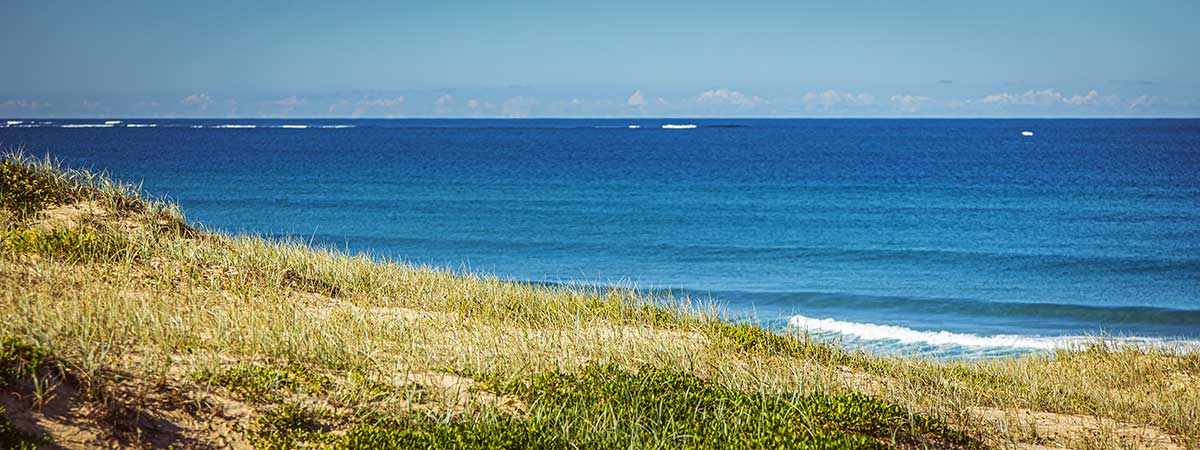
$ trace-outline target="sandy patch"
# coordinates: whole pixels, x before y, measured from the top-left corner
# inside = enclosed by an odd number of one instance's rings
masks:
[[[1142,449],[1183,450],[1183,446],[1175,443],[1170,435],[1155,427],[1130,424],[1109,419],[1089,416],[1062,414],[1021,409],[975,408],[974,412],[984,420],[1004,428],[1025,430],[1031,437],[1031,442],[1024,444],[1019,448],[1029,449],[1090,448],[1100,444]],[[1114,437],[1119,442],[1097,442],[1095,436],[1099,436],[1103,432]]]

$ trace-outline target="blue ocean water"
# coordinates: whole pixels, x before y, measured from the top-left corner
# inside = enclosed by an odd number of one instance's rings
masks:
[[[104,120],[52,119],[0,126],[0,145],[51,154],[72,166],[100,169],[181,203],[190,220],[221,230],[303,238],[355,252],[525,281],[635,284],[643,288],[672,289],[717,300],[735,315],[752,316],[773,327],[794,327],[881,351],[957,356],[982,356],[1044,350],[1100,334],[1191,346],[1200,341],[1200,120],[125,120],[104,126]],[[663,124],[693,124],[696,128],[664,129]]]

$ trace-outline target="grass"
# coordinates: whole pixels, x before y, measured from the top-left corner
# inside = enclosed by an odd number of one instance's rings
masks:
[[[453,273],[317,248],[302,243],[192,229],[174,205],[144,197],[136,187],[13,152],[0,162],[0,339],[0,374],[13,379],[2,395],[16,404],[43,397],[48,407],[8,408],[7,415],[22,414],[64,429],[55,444],[70,448],[106,446],[308,448],[751,448],[1010,448],[1035,445],[1071,448],[1180,448],[1200,446],[1200,356],[1189,351],[1124,347],[1104,343],[1048,354],[970,362],[874,356],[795,334],[776,334],[750,324],[728,323],[711,303],[626,289],[508,283],[483,274]],[[28,378],[49,363],[63,372],[58,389],[34,388]],[[64,416],[61,410],[98,412],[86,417]],[[54,402],[70,402],[75,408],[53,408]]]

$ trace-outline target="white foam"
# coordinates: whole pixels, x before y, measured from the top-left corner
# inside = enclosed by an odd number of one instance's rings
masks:
[[[64,124],[59,126],[62,128],[109,128],[113,127],[113,124]]]
[[[307,125],[281,125],[280,128],[289,129],[305,129],[310,127]]]
[[[204,126],[202,125],[193,125],[189,127],[195,129],[204,128]]]
[[[1034,136],[1034,133],[1031,131],[1022,131],[1021,134],[1022,136],[1031,137],[1029,136]]]
[[[143,124],[132,123],[124,125],[128,128],[148,128],[157,127],[157,124]]]
[[[7,122],[6,120],[6,125],[10,126],[17,125],[24,123],[24,121],[18,120],[8,120]]]
[[[257,127],[256,125],[234,124],[225,124],[221,125],[217,125],[213,128],[236,129],[252,129]]]
[[[788,320],[789,325],[806,330],[818,332],[830,332],[859,338],[865,340],[886,340],[909,344],[926,344],[940,346],[987,347],[1000,348],[1016,348],[1042,350],[1051,350],[1076,346],[1095,341],[1096,339],[1082,336],[1040,337],[1039,336],[1003,335],[983,336],[972,334],[943,331],[921,331],[899,326],[840,321],[830,318],[818,319],[797,315]]]
[[[114,125],[122,123],[122,121],[118,120],[108,120],[104,122],[104,124],[109,125]]]
[[[639,125],[628,125],[628,128],[633,129],[638,129],[642,127]]]
[[[660,127],[663,129],[693,129],[698,127],[694,124],[665,124]]]
[[[353,128],[356,126],[352,125],[323,125],[319,128],[336,129]]]

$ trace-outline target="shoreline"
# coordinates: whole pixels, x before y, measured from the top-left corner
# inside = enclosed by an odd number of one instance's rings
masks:
[[[0,445],[47,445],[45,435],[64,448],[143,445],[200,448],[401,448],[413,445],[436,448],[521,448],[530,443],[543,447],[646,448],[660,446],[751,448],[775,445],[898,448],[1183,448],[1200,445],[1196,410],[1200,410],[1200,353],[1135,347],[1099,341],[1077,349],[981,361],[943,361],[874,355],[818,341],[803,333],[772,333],[756,325],[724,322],[713,305],[678,298],[668,306],[635,291],[608,287],[539,286],[409,266],[315,248],[303,244],[193,229],[175,206],[147,199],[129,185],[16,153],[4,154],[0,255],[0,408]]]

